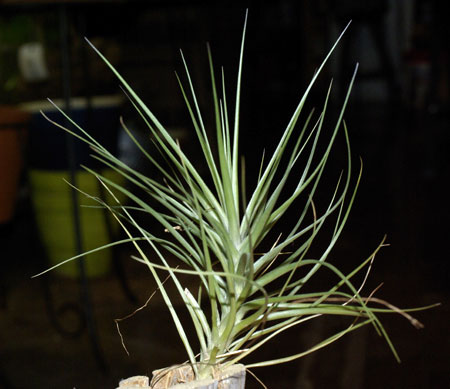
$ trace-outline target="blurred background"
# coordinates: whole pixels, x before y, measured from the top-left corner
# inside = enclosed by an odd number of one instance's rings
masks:
[[[52,99],[113,152],[134,167],[155,175],[120,129],[120,116],[141,141],[151,147],[145,126],[122,91],[119,82],[85,41],[86,36],[113,64],[187,151],[196,155],[196,146],[174,70],[185,80],[179,49],[183,50],[208,124],[212,117],[206,43],[210,42],[216,67],[224,66],[229,97],[233,97],[245,9],[249,8],[243,77],[241,115],[242,149],[250,177],[256,173],[263,148],[270,152],[285,126],[316,69],[350,20],[348,29],[310,95],[310,106],[322,104],[332,79],[331,115],[340,109],[357,62],[359,67],[346,115],[352,147],[354,178],[362,158],[364,168],[358,195],[346,229],[330,260],[348,269],[367,257],[386,235],[388,246],[377,255],[367,287],[368,293],[381,283],[377,296],[403,308],[442,302],[440,307],[414,315],[426,326],[419,331],[398,315],[382,318],[403,363],[397,364],[385,341],[369,327],[307,357],[283,366],[252,371],[270,388],[450,388],[449,360],[450,340],[449,330],[448,197],[449,162],[449,30],[444,0],[339,0],[223,1],[218,4],[207,1],[46,1],[0,0],[0,388],[113,388],[121,378],[139,374],[151,375],[151,370],[183,362],[186,358],[161,297],[157,293],[147,307],[119,324],[129,355],[125,352],[114,319],[125,317],[146,302],[156,286],[147,271],[129,258],[133,248],[124,246],[90,256],[82,267],[75,262],[36,279],[31,276],[83,249],[92,248],[119,237],[120,232],[104,211],[73,207],[75,203],[89,204],[86,199],[77,199],[63,179],[75,182],[89,193],[104,196],[97,183],[79,169],[81,163],[116,176],[90,158],[88,149],[45,120],[39,112],[64,125],[64,119],[46,99]],[[342,328],[343,322],[327,319],[295,330],[268,345],[254,360],[287,355],[325,337],[328,332]],[[345,169],[344,145],[339,142],[330,161],[331,171]],[[263,387],[249,375],[248,388]]]

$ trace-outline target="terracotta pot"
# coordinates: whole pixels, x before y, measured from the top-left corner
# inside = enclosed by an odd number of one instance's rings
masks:
[[[15,206],[20,175],[23,163],[22,153],[27,126],[30,115],[14,107],[6,106],[0,106],[0,224],[9,222],[13,217]]]
[[[149,378],[145,376],[141,376],[131,377],[120,382],[118,389],[147,388],[156,389],[240,389],[245,389],[245,378],[246,374],[245,365],[237,364],[229,367],[223,370],[218,371],[215,378],[192,381],[193,377],[193,372],[191,366],[182,366],[182,367],[162,369],[154,371],[152,380],[149,383]]]

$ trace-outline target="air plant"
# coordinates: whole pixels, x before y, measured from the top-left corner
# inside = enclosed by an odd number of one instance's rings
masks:
[[[416,326],[420,325],[405,312],[371,295],[365,297],[361,294],[363,285],[355,285],[354,276],[364,271],[366,278],[375,255],[383,245],[384,241],[350,273],[345,274],[328,258],[342,233],[355,197],[361,174],[361,168],[355,183],[351,180],[352,162],[348,132],[343,116],[356,75],[356,68],[334,125],[328,135],[324,135],[331,85],[325,96],[320,110],[304,114],[305,103],[318,77],[342,36],[337,41],[315,73],[295,109],[272,154],[262,158],[253,189],[247,190],[245,163],[240,155],[240,102],[246,21],[241,43],[234,108],[230,109],[223,69],[218,83],[210,48],[207,48],[215,123],[212,130],[206,126],[186,60],[182,57],[187,81],[186,85],[176,76],[202,153],[205,170],[200,171],[169,132],[105,57],[91,44],[93,48],[117,77],[130,101],[146,125],[157,150],[164,158],[165,162],[142,147],[122,119],[123,128],[163,179],[145,175],[125,164],[106,149],[61,110],[76,130],[71,130],[54,123],[88,144],[94,152],[93,157],[119,173],[139,191],[132,191],[128,185],[121,185],[88,168],[115,199],[115,205],[110,205],[97,198],[100,205],[108,208],[123,228],[127,238],[109,244],[105,247],[132,242],[138,254],[133,258],[147,267],[153,277],[169,311],[188,356],[189,362],[197,378],[209,377],[217,366],[225,367],[240,361],[283,332],[324,315],[348,316],[353,319],[346,328],[306,350],[279,358],[247,364],[248,368],[273,365],[294,360],[321,348],[363,326],[371,324],[385,339],[398,360],[398,356],[378,317],[379,313],[396,312],[406,317]],[[323,212],[318,212],[314,200],[334,143],[341,132],[346,145],[347,167],[329,190],[328,202]],[[311,279],[320,276],[323,271],[333,274],[337,281],[325,289],[314,292],[305,290]],[[190,316],[196,334],[187,333],[173,302],[175,298],[181,298]],[[296,222],[274,240],[272,233],[288,213],[297,213]],[[135,211],[140,211],[157,221],[162,226],[157,232],[144,226],[135,216]],[[319,255],[312,255],[310,248],[318,236],[326,229],[332,229]],[[180,274],[198,278],[198,289],[194,291],[182,285]],[[161,271],[166,272],[178,292],[177,296],[170,296]],[[201,350],[194,350],[191,345],[195,335]],[[117,191],[129,200],[123,205],[118,199]],[[169,264],[168,257],[177,259],[179,266]]]

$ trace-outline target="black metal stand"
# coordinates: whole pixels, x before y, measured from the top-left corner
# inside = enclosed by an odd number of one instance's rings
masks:
[[[103,372],[107,372],[107,367],[99,341],[98,337],[96,321],[93,313],[89,283],[86,272],[84,258],[82,257],[77,260],[79,270],[80,282],[80,296],[92,349],[94,355],[99,367]],[[64,3],[59,6],[59,16],[61,43],[62,63],[63,93],[66,112],[70,115],[71,109],[70,101],[71,95],[70,72],[70,53],[68,41],[69,39],[67,7]],[[73,211],[76,248],[77,254],[84,253],[81,232],[80,216],[78,204],[78,191],[72,188],[71,195]],[[75,187],[77,186],[76,175],[77,170],[75,152],[74,138],[70,134],[66,134],[66,142],[71,184]]]
[[[99,340],[97,325],[93,311],[89,280],[86,273],[84,261],[82,257],[78,261],[79,276],[80,302],[68,302],[56,307],[53,299],[49,277],[45,276],[42,280],[47,311],[51,322],[59,333],[64,336],[73,337],[81,335],[85,328],[87,329],[92,351],[98,366],[102,372],[107,373],[108,369]],[[62,79],[63,94],[65,110],[70,116],[71,108],[71,77],[69,35],[69,13],[68,9],[70,5],[68,1],[48,1],[36,3],[28,1],[11,1],[1,7],[7,12],[11,13],[32,12],[39,12],[46,10],[57,11],[59,20]],[[78,193],[74,188],[71,193],[71,200],[73,207],[76,252],[80,255],[83,251],[83,245],[78,200]],[[77,182],[77,165],[74,138],[67,133],[66,140],[67,156],[69,167],[69,175],[71,184],[76,187]],[[76,316],[79,320],[71,329],[66,329],[60,318],[70,313],[72,318]],[[126,285],[125,294],[130,298],[132,294],[123,280],[124,277],[122,273],[119,277],[122,286]],[[4,385],[2,376],[0,376],[0,386]]]

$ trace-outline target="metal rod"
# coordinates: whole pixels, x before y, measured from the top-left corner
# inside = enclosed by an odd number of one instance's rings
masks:
[[[107,368],[101,347],[98,338],[98,332],[96,322],[93,313],[89,283],[86,272],[84,260],[83,257],[78,260],[78,265],[80,276],[80,294],[81,302],[85,315],[89,338],[94,356],[101,370],[106,373]],[[66,4],[61,4],[59,10],[62,65],[63,91],[66,112],[71,115],[71,105],[70,101],[71,95],[71,71],[70,64],[69,37],[68,14]],[[75,237],[75,241],[77,254],[83,253],[83,245],[81,231],[81,225],[78,198],[78,193],[75,189],[71,189],[71,196],[73,210]],[[71,184],[76,187],[77,182],[76,171],[77,173],[76,158],[75,141],[73,136],[66,134],[67,155],[69,164],[70,180]]]

